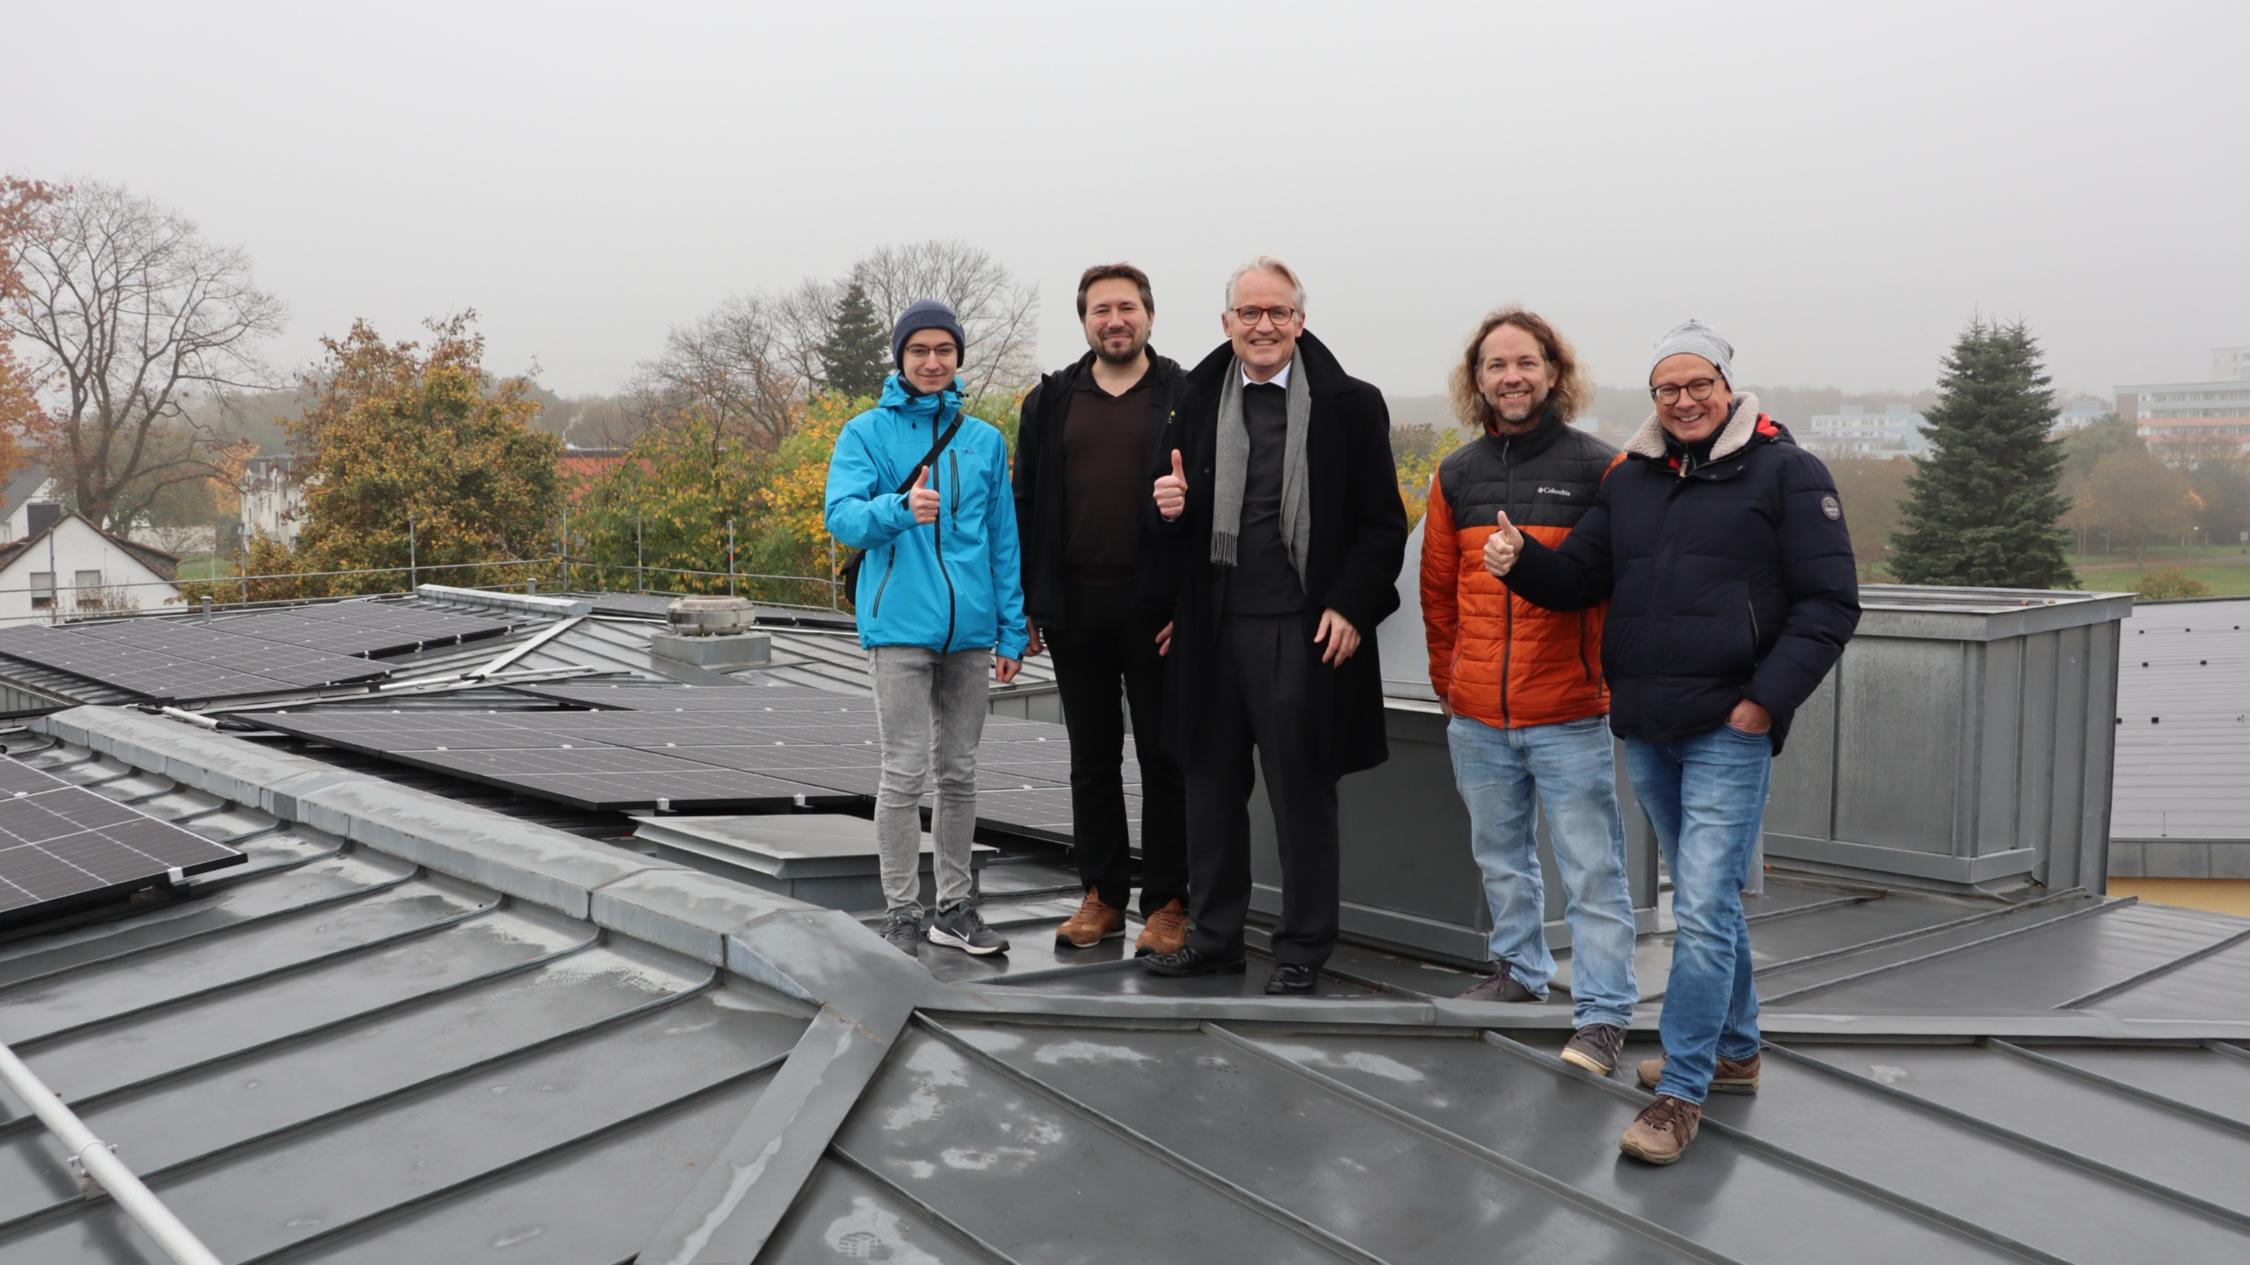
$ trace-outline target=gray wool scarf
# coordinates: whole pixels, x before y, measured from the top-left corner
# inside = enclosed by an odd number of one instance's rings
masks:
[[[1218,405],[1215,450],[1213,520],[1210,562],[1232,568],[1238,563],[1239,536],[1249,454],[1249,439],[1243,403],[1241,364],[1238,359],[1231,363]],[[1293,360],[1286,389],[1286,433],[1282,498],[1280,512],[1282,534],[1287,552],[1300,584],[1304,584],[1310,534],[1309,478],[1305,453],[1310,410],[1309,387],[1302,357]]]

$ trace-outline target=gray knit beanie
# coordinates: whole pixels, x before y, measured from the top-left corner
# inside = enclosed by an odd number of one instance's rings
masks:
[[[903,370],[903,346],[914,333],[928,329],[940,329],[950,333],[955,341],[960,366],[966,366],[966,339],[954,310],[944,303],[933,298],[912,302],[897,319],[892,336],[894,368]]]
[[[1689,318],[1671,329],[1655,344],[1649,364],[1649,373],[1652,377],[1656,366],[1671,355],[1685,354],[1700,356],[1714,365],[1731,390],[1734,384],[1731,368],[1732,345],[1710,327],[1695,318]]]

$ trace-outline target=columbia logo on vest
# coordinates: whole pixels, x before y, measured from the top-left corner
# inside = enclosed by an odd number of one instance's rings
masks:
[[[1545,485],[1538,485],[1536,491],[1540,494],[1568,498],[1572,496],[1572,492],[1566,488],[1556,487]]]

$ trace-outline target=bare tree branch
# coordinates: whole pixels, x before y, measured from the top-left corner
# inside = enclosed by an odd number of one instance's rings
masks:
[[[255,287],[244,251],[207,242],[184,216],[119,187],[91,182],[68,190],[41,216],[32,246],[22,254],[23,285],[0,306],[0,324],[38,349],[32,371],[47,383],[57,435],[48,462],[80,512],[105,527],[118,525],[148,504],[181,460],[215,471],[207,457],[166,458],[165,432],[198,430],[185,405],[197,392],[270,386],[273,375],[254,350],[255,340],[279,332],[285,313],[279,300]]]
[[[1037,296],[1035,287],[1016,283],[1003,265],[982,248],[951,239],[880,248],[856,262],[849,278],[862,286],[876,312],[888,322],[915,299],[936,298],[952,307],[961,321],[968,345],[964,350],[963,385],[971,398],[1023,386],[1036,378],[1035,351]]]

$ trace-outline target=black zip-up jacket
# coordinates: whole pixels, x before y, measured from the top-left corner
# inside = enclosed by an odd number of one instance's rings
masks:
[[[1629,458],[1604,480],[1592,506],[1563,544],[1551,550],[1529,535],[1505,582],[1517,594],[1550,609],[1580,609],[1611,598],[1603,640],[1603,666],[1612,693],[1611,727],[1619,736],[1669,742],[1712,730],[1746,697],[1773,715],[1772,744],[1778,755],[1795,712],[1834,666],[1860,614],[1855,564],[1837,490],[1827,469],[1744,394],[1702,463],[1679,459],[1653,416],[1624,448]]]
[[[1027,395],[1022,406],[1014,467],[1014,489],[1021,554],[1021,572],[1027,615],[1040,629],[1064,627],[1067,620],[1064,551],[1064,428],[1070,403],[1083,375],[1091,372],[1095,354],[1090,350],[1074,364],[1046,375]],[[1153,615],[1168,610],[1177,588],[1177,555],[1181,545],[1175,533],[1163,531],[1148,495],[1146,469],[1160,464],[1168,467],[1168,452],[1160,451],[1165,430],[1183,394],[1187,377],[1179,364],[1149,349],[1149,400],[1143,468],[1117,472],[1143,486],[1144,500],[1134,592],[1136,604]]]

